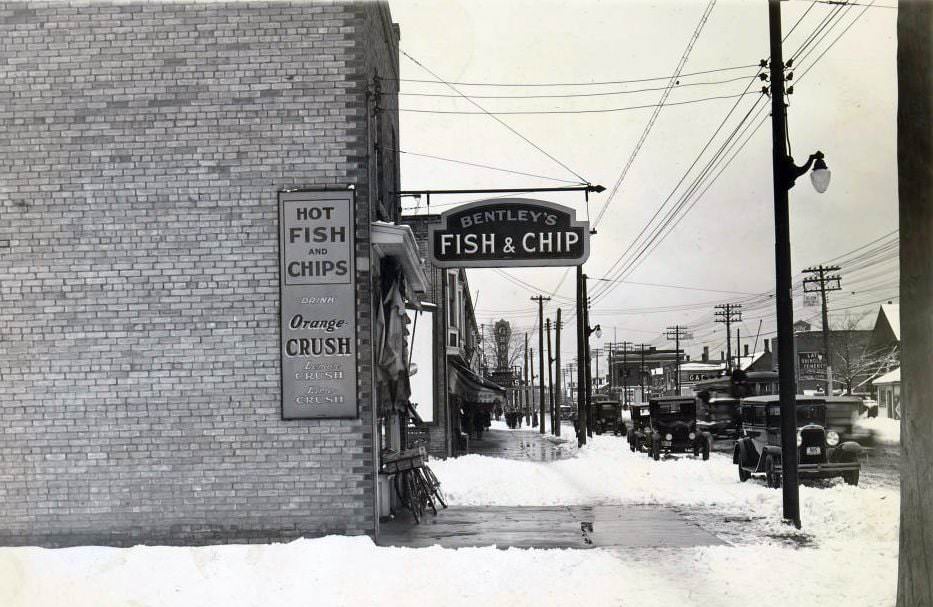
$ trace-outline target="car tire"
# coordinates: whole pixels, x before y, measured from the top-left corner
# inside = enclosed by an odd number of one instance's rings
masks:
[[[703,440],[702,449],[702,460],[707,461],[710,457],[710,447],[711,439],[709,440]]]
[[[781,487],[781,477],[775,470],[776,466],[775,463],[775,459],[773,455],[767,455],[765,464],[766,472],[766,479],[768,487],[777,489]]]
[[[856,470],[851,472],[843,473],[843,479],[847,485],[857,486],[859,482],[860,470]]]
[[[655,461],[659,461],[660,457],[660,441],[652,439],[651,448],[652,457]]]
[[[740,482],[745,482],[751,477],[751,473],[743,468],[742,464],[738,464],[738,474]]]

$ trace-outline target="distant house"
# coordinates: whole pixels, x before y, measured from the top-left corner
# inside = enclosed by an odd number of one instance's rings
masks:
[[[879,405],[879,415],[893,419],[900,419],[900,367],[878,378],[871,382],[873,386],[877,389],[877,398]]]

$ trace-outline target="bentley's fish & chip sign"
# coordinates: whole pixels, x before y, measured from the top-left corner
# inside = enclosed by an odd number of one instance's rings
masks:
[[[576,221],[574,209],[546,201],[521,198],[510,198],[480,201],[458,207],[441,215],[441,222],[429,228],[429,239],[432,262],[438,267],[494,267],[561,266],[581,265],[589,256],[589,222]]]

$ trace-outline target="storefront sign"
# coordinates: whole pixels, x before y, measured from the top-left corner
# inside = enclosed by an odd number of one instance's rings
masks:
[[[589,256],[589,222],[577,222],[574,210],[551,202],[520,198],[479,201],[458,207],[441,215],[441,222],[429,227],[429,239],[432,264],[441,267],[494,267],[561,266],[581,265]]]
[[[282,418],[287,419],[312,418],[357,418],[355,305],[353,191],[296,191],[279,193],[280,298],[282,393]]]
[[[825,379],[826,373],[824,357],[822,352],[798,352],[798,379]]]

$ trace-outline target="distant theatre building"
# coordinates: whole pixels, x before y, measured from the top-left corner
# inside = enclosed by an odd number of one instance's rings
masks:
[[[15,3],[0,3],[0,127],[0,205],[0,544],[95,544],[251,542],[327,534],[377,534],[386,484],[379,473],[381,452],[404,447],[409,417],[408,313],[420,305],[421,293],[441,286],[425,277],[412,231],[400,225],[397,109],[398,35],[386,2],[114,3]],[[453,343],[467,365],[469,344]]]

